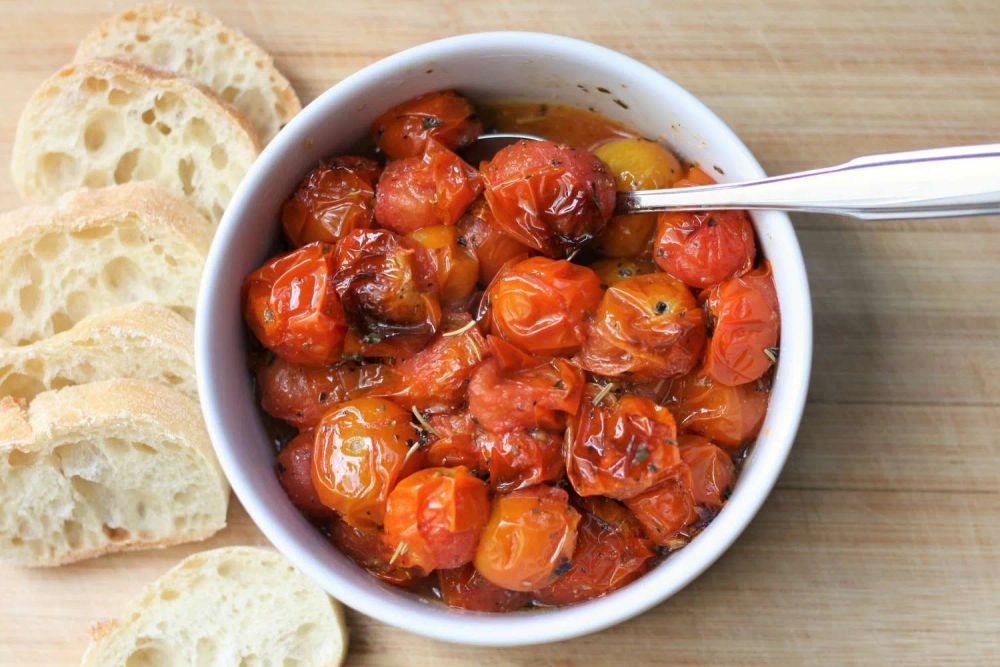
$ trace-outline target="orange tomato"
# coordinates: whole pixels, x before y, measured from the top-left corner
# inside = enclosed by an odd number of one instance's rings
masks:
[[[372,159],[354,156],[339,156],[323,162],[308,174],[291,198],[284,203],[281,213],[282,227],[291,245],[300,246],[316,241],[335,243],[351,230],[373,227],[375,200],[375,185],[381,171],[380,165]]]
[[[392,160],[422,155],[430,139],[452,150],[456,150],[473,142],[482,131],[482,126],[472,105],[463,97],[452,90],[431,93],[414,98],[392,108],[377,118],[372,127],[372,132],[378,148]]]
[[[697,520],[692,477],[689,469],[685,465],[672,477],[638,495],[626,500],[625,504],[633,513],[642,525],[647,536],[657,545],[675,547],[686,541],[680,534],[685,527]]]
[[[386,540],[398,553],[397,561],[401,566],[416,568],[426,573],[439,568],[455,568],[472,561],[480,535],[490,515],[490,502],[486,484],[474,476],[464,467],[437,467],[423,469],[401,480],[389,495],[384,522]]]
[[[759,432],[767,409],[768,393],[756,387],[754,383],[731,387],[716,382],[702,370],[674,381],[669,391],[668,403],[674,412],[681,430],[700,434],[727,448],[736,448],[755,437]]]
[[[497,586],[513,591],[531,591],[546,586],[570,567],[576,543],[579,513],[568,504],[568,495],[561,489],[551,486],[541,485],[494,497],[491,515],[481,537],[474,561],[476,569],[487,579]]]
[[[597,275],[605,288],[615,285],[631,277],[651,273],[657,270],[655,264],[650,260],[627,258],[610,258],[595,262],[589,266]]]
[[[729,453],[714,444],[706,438],[695,435],[683,435],[679,440],[680,453],[683,460],[689,467],[692,477],[694,499],[696,503],[715,508],[723,507],[725,497],[732,485],[736,475],[735,466]]]
[[[739,277],[730,279],[711,289],[705,299],[705,307],[715,326],[705,356],[704,371],[719,383],[731,386],[748,383],[760,378],[774,363],[778,341],[780,321],[777,298],[769,265]]]
[[[244,318],[259,341],[278,356],[292,363],[317,366],[330,364],[339,359],[347,329],[345,314],[338,294],[331,284],[331,277],[335,269],[332,247],[321,243],[313,243],[286,254],[273,257],[245,278],[242,288]]]
[[[571,354],[578,350],[586,335],[585,324],[594,314],[603,295],[599,278],[589,268],[570,263],[564,260],[554,260],[544,257],[531,257],[504,268],[493,281],[486,293],[486,299],[489,305],[489,319],[492,332],[529,353],[548,356]]]
[[[457,223],[458,243],[470,249],[478,259],[479,285],[486,288],[504,265],[511,261],[529,256],[532,249],[500,231],[490,208],[481,197]]]
[[[464,304],[475,289],[479,273],[479,262],[474,253],[467,247],[459,244],[458,230],[453,226],[436,225],[419,229],[411,233],[410,237],[422,245],[426,250],[429,262],[433,269],[442,304],[446,306],[458,306]]]
[[[495,585],[479,573],[471,563],[458,568],[438,571],[438,580],[442,599],[447,606],[475,611],[494,612],[503,612],[514,611],[523,607],[530,599],[526,593],[508,590]]]
[[[423,456],[419,448],[412,450],[419,441],[418,434],[410,422],[412,415],[389,400],[378,398],[361,398],[339,404],[327,412],[317,427],[314,448],[312,474],[313,484],[323,504],[337,511],[346,522],[359,527],[375,527],[382,523],[388,496],[398,480],[420,468]]]

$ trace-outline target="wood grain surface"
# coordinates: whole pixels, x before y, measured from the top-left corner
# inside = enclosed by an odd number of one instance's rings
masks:
[[[419,638],[351,612],[351,665],[478,665],[883,664],[1000,665],[1000,218],[866,223],[813,215],[794,219],[810,273],[815,311],[815,365],[808,409],[788,465],[765,507],[734,547],[691,586],[647,614],[600,634],[556,645],[506,650],[451,646]],[[273,53],[306,102],[348,73],[398,50],[446,35],[494,29],[529,29],[573,35],[620,50],[656,67],[702,98],[742,136],[770,173],[824,165],[865,153],[1000,140],[1000,2],[993,0],[850,2],[846,0],[714,0],[710,2],[434,2],[192,1],[245,31]],[[111,557],[50,571],[0,569],[0,665],[74,664],[78,661],[91,622],[118,614],[143,585],[185,555],[210,546],[265,541],[235,502],[229,528],[210,543]],[[98,20],[130,2],[3,1],[0,25],[0,163],[7,165],[18,114],[34,87],[71,57],[77,42]],[[6,173],[0,176],[0,205],[13,208],[19,200]]]

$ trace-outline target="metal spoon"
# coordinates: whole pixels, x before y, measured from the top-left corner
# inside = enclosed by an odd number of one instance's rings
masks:
[[[885,154],[861,157],[836,166],[756,180],[696,187],[623,192],[617,193],[616,214],[685,210],[694,211],[726,209],[777,210],[832,213],[864,219],[933,218],[1000,214],[1000,143]],[[501,148],[521,140],[541,140],[537,136],[518,134],[485,134],[463,151],[463,155],[472,165],[491,158]]]

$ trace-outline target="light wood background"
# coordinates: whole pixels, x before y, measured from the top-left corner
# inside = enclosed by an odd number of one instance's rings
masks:
[[[657,609],[616,628],[572,642],[515,650],[479,649],[447,645],[413,636],[352,613],[350,665],[477,665],[880,664],[1000,664],[1000,219],[865,223],[809,215],[795,220],[811,278],[815,311],[815,364],[809,404],[796,446],[774,493],[739,542],[701,578]],[[989,0],[852,2],[845,0],[714,0],[710,2],[430,2],[193,1],[247,32],[273,53],[306,102],[355,69],[398,50],[442,36],[491,29],[528,29],[568,34],[604,44],[655,66],[699,96],[735,128],[771,173],[825,165],[870,152],[1000,141],[1000,2]],[[51,571],[0,570],[0,662],[6,666],[76,663],[92,621],[118,614],[143,585],[182,557],[204,547],[264,541],[239,507],[233,507],[229,529],[206,544],[100,559]],[[18,113],[35,86],[72,56],[76,43],[100,18],[131,3],[3,0],[0,24],[0,163],[7,164]],[[7,174],[0,175],[0,206],[13,207],[19,202]]]

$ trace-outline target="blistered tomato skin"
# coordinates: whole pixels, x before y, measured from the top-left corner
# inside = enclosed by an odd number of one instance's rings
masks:
[[[592,154],[548,141],[522,141],[500,150],[492,160],[481,167],[486,199],[501,231],[546,255],[555,258],[569,256],[595,238],[611,218],[615,203],[615,186],[606,166]]]
[[[480,454],[485,458],[491,489],[501,493],[507,493],[546,482],[553,482],[562,478],[565,472],[562,437],[540,429],[510,431],[502,433],[481,432],[478,437]]]
[[[293,363],[314,366],[331,364],[339,359],[347,331],[347,324],[340,298],[330,281],[335,269],[333,248],[327,244],[313,243],[286,254],[274,257],[246,277],[242,286],[244,318],[251,330],[261,343],[281,358]]]
[[[647,570],[649,560],[655,555],[650,542],[645,536],[641,524],[627,509],[615,501],[601,497],[582,498],[577,505],[582,514],[575,551],[569,569],[547,587],[535,592],[532,597],[541,604],[558,606],[571,604],[601,596],[618,589],[637,578]]]
[[[482,131],[482,126],[471,103],[454,91],[447,90],[426,94],[398,105],[377,118],[372,127],[372,132],[377,146],[389,159],[394,160],[422,155],[430,139],[452,150],[456,150],[473,142]]]
[[[476,569],[493,584],[512,591],[532,591],[546,586],[570,567],[576,543],[579,513],[569,505],[567,492],[555,487],[541,485],[494,497],[491,515],[479,543],[474,562]]]
[[[767,408],[768,392],[759,388],[753,383],[730,387],[716,382],[702,370],[678,379],[672,384],[667,401],[673,412],[682,431],[689,431],[709,438],[717,444],[732,449],[754,438],[759,433]]]
[[[489,285],[501,268],[509,262],[526,257],[533,253],[532,249],[500,231],[490,210],[484,199],[479,199],[458,222],[456,227],[459,234],[457,242],[461,245],[470,249],[478,259],[479,285],[484,288]]]
[[[486,484],[463,467],[437,467],[423,469],[401,480],[389,495],[384,522],[386,542],[398,552],[397,562],[404,567],[413,567],[429,574],[432,570],[455,568],[472,561],[482,531],[490,515],[490,502]]]
[[[383,171],[377,187],[375,209],[375,218],[379,225],[401,234],[406,234],[425,227],[436,225],[454,225],[482,191],[482,183],[478,172],[454,153],[434,142],[430,142],[426,151],[421,157],[407,158],[390,162]]]
[[[610,394],[601,397],[594,385],[588,385],[579,415],[571,421],[566,436],[566,467],[568,478],[580,496],[606,496],[611,498],[624,499],[637,495],[675,474],[682,463],[676,439],[676,425],[670,411],[648,399],[632,395],[617,397]]]
[[[335,513],[321,502],[312,484],[311,475],[314,433],[311,429],[302,432],[290,441],[277,455],[275,466],[279,481],[292,503],[301,512],[314,521],[321,522],[329,521],[335,517]]]
[[[721,508],[735,479],[735,466],[729,453],[714,444],[706,438],[695,435],[684,435],[679,440],[681,457],[691,471],[694,499],[697,504],[715,508]]]
[[[360,528],[341,520],[333,521],[330,527],[330,538],[337,548],[374,576],[389,583],[402,586],[412,586],[421,580],[424,575],[419,569],[402,567],[397,560],[393,562],[394,549],[388,545],[380,531],[371,527]]]
[[[665,274],[657,272],[628,278],[608,288],[604,296],[580,354],[581,363],[586,370],[605,376],[638,379],[668,378],[685,374],[697,364],[704,346],[706,333],[706,318],[690,291],[679,281]]]
[[[344,238],[338,246],[335,258],[336,271],[330,281],[352,326],[375,343],[385,337],[406,334],[434,334],[441,319],[441,309],[433,272],[423,248],[411,239],[399,236],[387,230],[356,230]]]
[[[673,548],[681,546],[687,541],[680,533],[686,527],[698,519],[693,492],[693,483],[690,471],[685,465],[677,474],[646,491],[625,501],[625,503],[642,525],[647,537],[659,546]]]
[[[316,241],[334,243],[354,229],[373,227],[375,204],[375,185],[381,171],[380,165],[372,159],[355,156],[339,156],[323,162],[309,173],[292,196],[282,207],[281,220],[286,237],[293,246],[300,246]]]
[[[777,298],[769,266],[761,268],[739,277],[728,280],[709,290],[704,306],[715,325],[705,357],[704,368],[706,373],[719,383],[732,386],[748,383],[758,379],[773,365],[778,343],[780,320]]]
[[[632,277],[652,273],[658,269],[651,260],[628,258],[609,258],[595,262],[589,266],[598,276],[601,281],[602,287],[606,288],[617,284]]]
[[[475,254],[467,247],[459,243],[459,233],[454,226],[437,225],[422,228],[411,233],[410,237],[425,248],[430,264],[433,268],[442,304],[447,307],[455,307],[464,304],[476,288],[479,272],[479,263]]]
[[[474,611],[493,612],[505,612],[514,611],[523,607],[528,603],[530,596],[522,592],[506,590],[492,583],[480,574],[471,563],[458,568],[438,571],[438,580],[442,599],[447,606]]]
[[[586,326],[592,318],[603,296],[599,278],[591,269],[562,260],[554,260],[544,257],[533,257],[504,268],[486,291],[491,332],[530,353],[543,356],[566,355],[576,353],[586,336]]]
[[[411,424],[412,414],[390,401],[378,398],[360,398],[337,405],[327,412],[316,428],[312,473],[313,484],[323,504],[339,513],[345,522],[364,528],[371,528],[382,524],[387,499],[397,480],[420,468],[423,456],[419,448],[410,453],[411,448],[418,442],[418,434]]]
[[[313,426],[319,422],[326,410],[338,403],[361,396],[365,391],[383,382],[384,369],[380,365],[372,364],[363,366],[348,362],[340,362],[331,366],[302,366],[276,358],[256,371],[257,387],[262,409],[272,416],[290,423],[299,428]]]

